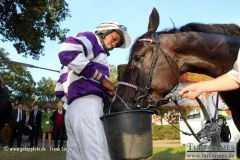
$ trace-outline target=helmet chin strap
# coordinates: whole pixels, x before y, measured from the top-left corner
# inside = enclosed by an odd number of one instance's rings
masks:
[[[104,49],[106,54],[108,55],[106,56],[110,56],[110,52],[109,54],[110,49],[107,49],[103,40],[106,36],[107,35],[101,35],[97,34],[97,35],[99,38],[102,45]]]

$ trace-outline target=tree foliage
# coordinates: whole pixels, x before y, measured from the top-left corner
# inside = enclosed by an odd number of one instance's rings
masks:
[[[31,73],[28,71],[23,66],[10,63],[9,59],[8,58],[8,53],[4,51],[4,50],[0,48],[0,74],[4,81],[4,86],[5,86],[10,97],[13,103],[17,102],[19,97],[23,97],[21,98],[24,104],[29,108],[31,108],[34,103],[37,103],[41,105],[46,104],[44,103],[49,102],[53,104],[56,104],[56,99],[54,93],[54,91],[56,83],[52,80],[49,78],[47,79],[43,77],[40,81],[36,83],[33,79]]]
[[[117,80],[120,81],[122,80],[124,72],[125,72],[127,65],[128,64],[120,64],[122,65],[118,65],[117,68]]]
[[[29,55],[36,59],[43,55],[43,46],[46,36],[52,40],[58,39],[62,41],[65,37],[65,33],[69,30],[65,29],[61,29],[59,25],[61,21],[65,20],[65,18],[69,16],[68,4],[63,0],[9,0],[0,0],[0,34],[3,36],[2,41],[9,41],[14,42],[14,46],[19,54],[23,54],[25,56]]]
[[[117,69],[114,65],[110,64],[109,66],[110,70],[110,81],[115,84],[117,83]]]
[[[18,97],[22,97],[22,99],[26,104],[30,104],[31,102],[31,98],[35,91],[35,86],[36,84],[32,77],[32,76],[29,71],[26,70],[26,68],[19,65],[17,65],[9,63],[9,59],[7,57],[8,53],[4,52],[4,50],[2,49],[0,49],[0,73],[4,81],[5,86],[12,101],[12,102],[16,102],[18,98]]]
[[[49,78],[47,78],[43,77],[37,84],[36,91],[36,96],[38,99],[38,103],[42,105],[48,102],[50,102],[52,104],[56,104],[57,100],[54,93],[55,88],[56,84],[54,81]]]

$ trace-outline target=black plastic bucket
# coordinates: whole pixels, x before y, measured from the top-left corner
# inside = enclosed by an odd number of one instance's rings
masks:
[[[126,111],[113,113],[106,115],[101,118],[103,122],[105,131],[107,138],[110,155],[112,160],[133,159],[140,159],[150,157],[152,154],[152,140],[151,119],[152,111],[144,110],[134,110],[130,111]]]

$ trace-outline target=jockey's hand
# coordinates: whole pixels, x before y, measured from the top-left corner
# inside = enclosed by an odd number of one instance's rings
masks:
[[[115,87],[113,83],[107,79],[105,77],[101,82],[102,85],[105,90],[107,90],[107,92],[108,92],[110,96],[114,96],[115,91]]]

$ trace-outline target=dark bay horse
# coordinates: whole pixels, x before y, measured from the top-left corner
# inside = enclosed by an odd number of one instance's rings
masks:
[[[224,24],[207,25],[201,24],[191,23],[184,26],[179,29],[174,29],[166,31],[156,32],[159,24],[159,15],[156,9],[154,8],[149,18],[148,31],[137,39],[131,48],[129,60],[125,73],[123,75],[122,81],[127,83],[120,83],[117,89],[117,94],[125,103],[135,103],[141,101],[146,101],[147,104],[150,101],[158,101],[162,99],[178,85],[180,75],[186,72],[194,72],[208,75],[212,77],[217,77],[231,70],[237,57],[240,44],[240,29],[237,25],[231,24],[230,25]],[[230,108],[232,112],[233,119],[239,131],[240,129],[240,89],[232,91],[222,92],[220,94]],[[116,111],[122,110],[120,99],[116,99],[113,103],[113,106]]]

